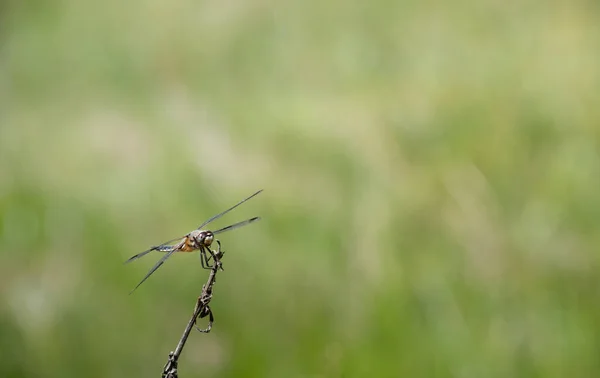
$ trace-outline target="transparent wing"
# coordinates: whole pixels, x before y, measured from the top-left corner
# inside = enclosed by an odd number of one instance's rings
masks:
[[[217,234],[225,232],[239,228],[259,220],[262,219],[259,217],[253,217],[253,218],[240,222],[230,225],[215,231],[213,231],[213,234]]]
[[[125,264],[138,259],[153,251],[168,252],[172,247],[166,245],[180,240],[184,237],[180,237],[175,239],[174,239],[163,243],[157,246],[154,246],[147,250],[137,254],[131,257],[123,263]]]
[[[213,221],[219,218],[227,213],[240,205],[250,199],[262,192],[263,190],[261,189],[255,193],[250,196],[239,202],[235,205],[228,209],[210,218],[198,227],[198,229],[201,229],[208,224]]]
[[[174,247],[161,258],[149,271],[146,275],[140,282],[129,294],[131,294],[143,283],[149,278],[149,276],[153,274],[170,256],[178,250],[180,246],[179,245]]]

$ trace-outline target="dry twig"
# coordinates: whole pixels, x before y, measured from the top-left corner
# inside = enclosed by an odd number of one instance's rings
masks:
[[[188,338],[194,324],[199,332],[207,333],[211,330],[214,319],[209,303],[212,298],[212,291],[216,278],[216,274],[218,270],[223,270],[221,260],[224,253],[221,250],[221,245],[217,239],[218,247],[217,251],[213,251],[214,260],[207,283],[203,286],[201,295],[198,299],[192,316],[188,323],[178,344],[175,350],[169,353],[168,361],[163,369],[162,378],[178,378],[177,370],[178,360]],[[208,324],[206,329],[201,329],[196,325],[197,319],[206,317],[207,315],[209,318]]]

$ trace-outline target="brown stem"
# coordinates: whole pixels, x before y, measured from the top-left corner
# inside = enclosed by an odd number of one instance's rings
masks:
[[[205,312],[211,299],[212,292],[212,288],[215,282],[216,274],[219,269],[223,270],[220,260],[222,253],[219,251],[215,256],[215,260],[212,266],[210,274],[207,283],[203,286],[202,293],[198,299],[193,313],[174,352],[170,352],[167,362],[163,369],[162,378],[177,378],[177,368],[179,356],[180,356],[191,331],[199,316]]]

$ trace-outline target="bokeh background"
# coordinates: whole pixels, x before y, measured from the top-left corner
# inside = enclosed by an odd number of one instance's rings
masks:
[[[472,1],[436,2],[398,1],[134,1],[29,0],[0,2],[0,377],[157,377],[180,336],[207,275],[195,254],[176,255],[132,295],[127,295],[160,256],[123,266],[124,259],[148,247],[192,230],[204,220],[263,187],[264,192],[213,225],[218,227],[260,214],[262,222],[223,235],[225,271],[219,274],[212,304],[216,322],[211,334],[192,333],[180,362],[180,377],[597,377],[600,373],[600,105],[600,10],[596,1]]]

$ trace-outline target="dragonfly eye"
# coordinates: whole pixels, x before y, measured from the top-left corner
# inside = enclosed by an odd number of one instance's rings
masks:
[[[209,246],[212,244],[214,237],[212,234],[207,234],[204,239],[204,245]]]

